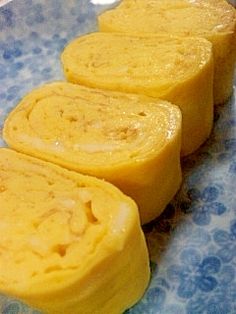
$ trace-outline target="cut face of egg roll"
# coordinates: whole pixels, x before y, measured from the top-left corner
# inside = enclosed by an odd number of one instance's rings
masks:
[[[48,314],[67,313],[79,314],[110,313],[119,314],[139,300],[147,287],[149,279],[149,262],[145,239],[140,226],[137,206],[132,200],[110,184],[98,179],[73,172],[47,162],[27,156],[9,149],[0,148],[0,236],[1,240],[0,251],[0,292],[16,297]]]
[[[182,139],[181,155],[186,155],[195,151],[208,137],[212,128],[213,116],[213,96],[212,92],[213,76],[213,68],[211,44],[204,39],[186,38],[186,39],[167,36],[132,36],[114,33],[93,33],[74,40],[66,47],[62,55],[62,61],[66,78],[70,81],[92,87],[147,95],[164,99],[180,107],[183,116]]]
[[[132,197],[138,205],[143,224],[159,216],[179,188],[181,181],[180,156],[181,126],[181,113],[178,107],[174,106],[167,102],[143,96],[91,89],[64,82],[59,82],[44,86],[30,93],[20,103],[10,114],[5,123],[3,132],[5,141],[13,148],[30,155],[53,162],[73,170],[105,179],[116,185],[126,194]]]
[[[214,102],[217,104],[225,102],[232,92],[235,60],[236,56],[236,11],[227,1],[221,0],[139,0],[124,0],[117,8],[106,12],[99,16],[99,30],[105,32],[117,32],[141,34],[144,33],[170,34],[181,36],[196,36],[205,38],[211,42],[213,46],[214,58]]]

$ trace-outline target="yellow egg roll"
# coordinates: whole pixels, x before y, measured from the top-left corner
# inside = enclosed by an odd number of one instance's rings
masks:
[[[37,89],[28,94],[10,114],[5,122],[3,133],[5,141],[14,149],[39,158],[50,161],[73,170],[105,179],[116,185],[126,194],[132,197],[138,203],[142,223],[145,223],[159,216],[179,188],[181,181],[180,154],[181,136],[181,113],[179,108],[167,102],[143,96],[91,89],[64,82],[56,82]]]
[[[18,298],[48,314],[95,314],[113,313],[119,314],[139,300],[147,287],[150,276],[148,254],[144,236],[140,226],[138,211],[136,203],[112,185],[101,180],[76,173],[55,165],[14,151],[6,148],[0,148],[0,155],[0,292]]]
[[[208,137],[211,131],[213,120],[213,65],[211,45],[206,39],[184,38],[165,36],[132,36],[115,33],[93,33],[73,40],[64,50],[62,56],[62,62],[66,78],[70,81],[92,87],[147,95],[164,99],[180,107],[183,116],[182,139],[181,155],[187,155],[195,151]]]
[[[225,102],[232,92],[236,54],[236,11],[227,1],[223,0],[142,0],[123,0],[118,8],[105,12],[98,17],[100,31],[105,32],[117,32],[141,34],[144,33],[170,34],[181,36],[196,36],[205,38],[211,42],[213,46],[214,58],[214,102],[217,104]]]

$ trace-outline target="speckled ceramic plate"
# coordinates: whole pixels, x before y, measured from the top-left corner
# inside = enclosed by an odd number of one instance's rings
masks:
[[[133,308],[126,312],[131,314],[217,314],[236,313],[236,128],[236,120],[235,97],[233,94],[231,100],[215,109],[215,119],[213,132],[205,145],[193,155],[182,161],[184,180],[181,189],[175,198],[165,211],[162,217],[144,228],[150,251],[152,274],[152,278],[149,288],[141,301]],[[14,0],[0,8],[0,128],[8,113],[17,103],[22,96],[34,87],[46,82],[63,78],[59,57],[64,45],[76,36],[96,29],[96,15],[107,7],[94,5],[88,0]],[[40,313],[16,301],[4,296],[0,296],[0,313],[8,314],[25,313]],[[0,146],[5,145],[0,139]]]

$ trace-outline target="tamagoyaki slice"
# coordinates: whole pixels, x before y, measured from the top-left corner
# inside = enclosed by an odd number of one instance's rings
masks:
[[[139,208],[142,223],[146,223],[160,215],[179,188],[181,181],[180,154],[181,138],[181,113],[178,107],[164,101],[140,95],[127,94],[91,89],[64,82],[56,82],[37,89],[28,94],[10,114],[5,122],[3,133],[5,141],[14,149],[39,158],[50,161],[70,169],[104,179],[114,184],[135,200]]]
[[[201,38],[184,38],[169,36],[131,36],[126,34],[110,33],[101,33],[97,32],[77,38],[70,43],[64,50],[61,57],[65,75],[68,81],[96,88],[132,93],[142,94],[167,100],[181,108],[183,118],[181,155],[187,155],[195,151],[208,137],[211,131],[213,120],[213,69],[212,46],[210,42]]]
[[[224,103],[229,97],[232,92],[234,73],[236,54],[236,12],[234,7],[224,0],[142,0],[123,0],[118,7],[102,14],[98,18],[100,31],[107,32],[116,32],[141,34],[146,33],[169,34],[187,37],[192,36],[196,36],[205,38],[211,42],[213,46],[214,60],[214,104]]]
[[[68,313],[79,314],[102,314],[107,313],[120,314],[139,300],[142,296],[148,284],[150,275],[148,254],[144,236],[140,224],[138,210],[134,201],[112,185],[96,178],[82,175],[47,162],[14,151],[6,148],[0,148],[0,236],[1,240],[0,253],[0,292],[18,298],[31,306],[39,309],[48,314]]]

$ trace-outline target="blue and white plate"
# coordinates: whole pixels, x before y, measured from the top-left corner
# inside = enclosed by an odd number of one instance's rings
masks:
[[[194,154],[182,161],[184,176],[183,184],[179,192],[160,218],[144,228],[150,252],[152,275],[150,286],[142,300],[134,307],[125,313],[134,314],[236,314],[236,123],[235,92],[229,101],[215,109],[215,119],[213,132],[205,145]],[[60,54],[65,44],[78,35],[97,30],[96,15],[109,6],[94,5],[90,0],[13,0],[0,8],[0,130],[8,113],[17,103],[23,95],[41,84],[49,81],[63,79],[60,61]],[[40,313],[15,300],[0,295],[0,313],[7,314]],[[0,138],[0,147],[5,144]]]

